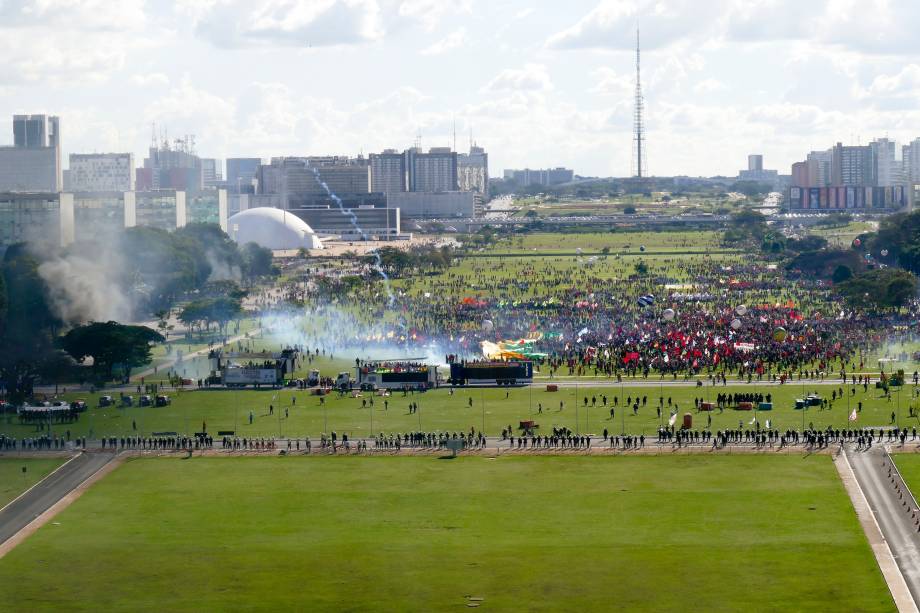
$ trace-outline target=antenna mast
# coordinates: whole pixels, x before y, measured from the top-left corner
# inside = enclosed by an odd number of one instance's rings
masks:
[[[644,110],[644,99],[641,86],[641,66],[639,29],[637,27],[636,40],[636,82],[634,106],[634,164],[635,176],[640,179],[644,178],[648,174],[647,166],[645,142],[646,138],[643,114]]]

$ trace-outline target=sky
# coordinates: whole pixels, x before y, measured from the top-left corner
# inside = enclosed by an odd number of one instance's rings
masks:
[[[422,147],[453,145],[466,151],[471,137],[489,152],[491,175],[499,176],[504,168],[567,166],[584,176],[630,176],[636,27],[642,29],[648,169],[655,175],[736,175],[750,153],[763,153],[766,166],[788,174],[791,163],[837,142],[862,143],[886,135],[903,143],[920,136],[920,3],[916,0],[547,0],[144,0],[0,0],[0,145],[12,142],[11,117],[14,113],[45,113],[61,115],[64,154],[130,150],[140,166],[154,131],[174,137],[194,133],[197,152],[204,157],[355,154],[411,147],[420,134]]]

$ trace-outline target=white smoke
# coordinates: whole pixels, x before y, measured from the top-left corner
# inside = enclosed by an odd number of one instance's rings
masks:
[[[207,282],[218,281],[223,281],[227,280],[240,282],[242,278],[242,273],[239,267],[230,265],[216,256],[212,250],[208,250],[205,255],[208,263],[211,269],[211,273]]]
[[[132,310],[130,302],[118,284],[117,260],[100,253],[92,259],[84,255],[70,253],[58,256],[40,264],[37,270],[42,279],[46,282],[52,307],[57,315],[64,323],[69,325],[92,321],[124,321],[130,319]]]

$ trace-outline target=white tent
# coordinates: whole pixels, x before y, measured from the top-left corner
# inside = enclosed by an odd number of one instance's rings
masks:
[[[311,227],[293,213],[270,207],[258,207],[243,211],[232,216],[229,220],[230,236],[239,244],[253,242],[261,246],[272,250],[313,249],[322,249],[323,245]]]

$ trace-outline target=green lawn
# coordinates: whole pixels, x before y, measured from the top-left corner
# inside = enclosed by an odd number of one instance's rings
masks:
[[[432,458],[217,458],[133,460],[114,472],[0,562],[0,602],[15,603],[18,610],[112,610],[155,611],[268,610],[439,611],[465,607],[472,596],[490,610],[825,611],[834,604],[850,611],[892,611],[894,606],[829,457],[692,457],[661,458],[510,457],[493,460],[474,456],[446,462]]]
[[[27,489],[42,479],[62,464],[66,460],[59,458],[35,459],[26,459],[10,457],[0,457],[0,509],[6,505]],[[22,467],[26,467],[26,473],[22,472]]]
[[[543,384],[528,388],[458,388],[452,396],[447,388],[406,396],[399,391],[385,400],[377,396],[371,409],[371,394],[356,398],[328,395],[324,404],[307,392],[285,389],[271,391],[237,390],[168,391],[173,405],[161,408],[98,408],[98,394],[65,394],[66,399],[85,398],[91,408],[73,424],[55,424],[52,431],[58,434],[118,436],[172,431],[182,433],[200,431],[203,421],[210,433],[232,429],[242,436],[318,436],[322,432],[348,433],[352,438],[369,436],[371,432],[446,431],[465,431],[473,427],[495,437],[507,426],[517,427],[519,421],[534,419],[544,433],[557,425],[583,433],[622,432],[652,434],[676,406],[681,416],[686,412],[692,413],[695,427],[705,428],[709,414],[695,412],[693,398],[714,400],[717,392],[772,393],[774,410],[753,412],[729,410],[711,412],[712,430],[750,426],[755,415],[763,427],[769,418],[774,428],[785,429],[813,425],[820,428],[830,425],[836,428],[889,426],[892,412],[903,426],[920,428],[920,419],[908,416],[913,386],[906,386],[899,396],[895,391],[890,402],[871,386],[865,393],[860,385],[851,398],[849,385],[845,389],[846,398],[837,400],[829,410],[813,407],[806,411],[794,410],[795,399],[816,391],[827,399],[840,385],[802,385],[796,382],[782,386],[765,386],[754,383],[712,387],[660,387],[654,379],[641,386],[578,387],[560,388],[559,392],[548,392]],[[0,416],[0,433],[20,437],[36,435],[34,426],[20,425],[14,415]],[[622,410],[623,402],[638,397],[646,396],[648,403],[635,414]],[[863,409],[854,425],[847,421],[849,410],[856,409],[861,400]],[[660,396],[666,402],[660,419],[656,412]],[[418,403],[419,412],[408,414],[409,402]],[[609,412],[615,396],[618,404],[612,419]],[[602,404],[606,394],[608,406]]]
[[[904,480],[916,498],[920,498],[920,454],[908,453],[895,453],[892,456]]]

